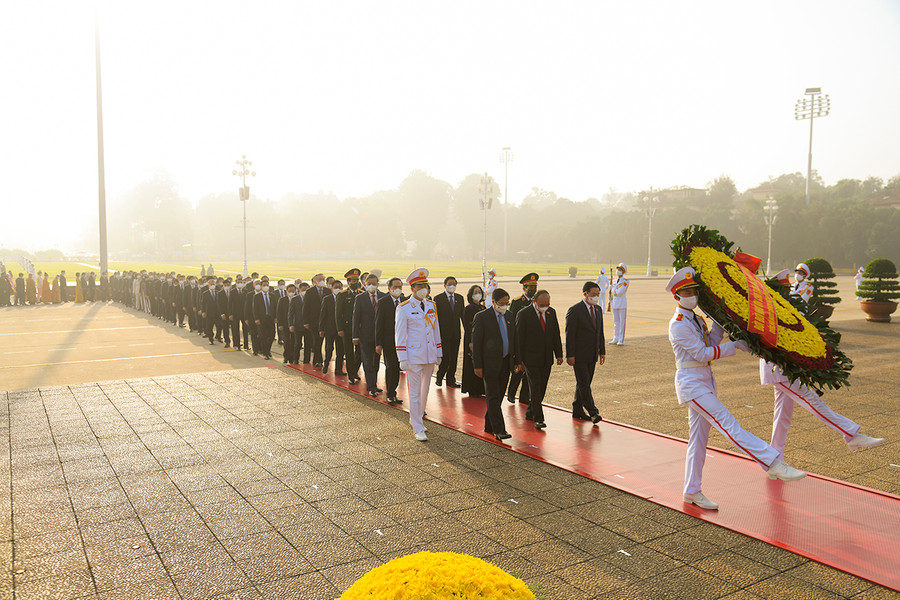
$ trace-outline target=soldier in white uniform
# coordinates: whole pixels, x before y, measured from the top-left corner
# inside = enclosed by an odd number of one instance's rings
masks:
[[[624,276],[627,272],[627,267],[624,263],[620,263],[617,267],[616,272],[616,277],[612,283],[612,296],[611,305],[614,322],[614,335],[611,343],[619,346],[624,345],[625,330],[627,309],[627,300],[626,296],[629,284],[629,280]]]
[[[496,280],[496,272],[493,267],[488,270],[488,276],[489,278],[485,286],[485,304],[486,308],[491,308],[492,304],[492,297],[493,291],[497,288],[498,284]]]
[[[395,333],[396,349],[400,367],[405,371],[408,385],[410,422],[417,441],[427,441],[426,428],[423,421],[432,375],[436,365],[442,359],[442,349],[436,309],[433,302],[426,299],[428,291],[428,269],[420,268],[412,272],[407,279],[413,295],[397,306],[395,320]]]
[[[791,383],[778,366],[760,358],[760,385],[772,385],[775,395],[771,445],[783,456],[786,440],[791,423],[795,401],[825,424],[841,434],[851,450],[870,448],[884,443],[884,438],[875,438],[859,433],[861,425],[835,412],[809,387],[799,382]],[[791,289],[791,294],[799,297],[807,304],[813,293],[813,287],[806,279],[809,274],[809,267],[804,263],[800,263],[795,272],[795,282]],[[780,282],[785,283],[787,269],[777,275]]]
[[[855,288],[858,293],[862,282],[864,278],[863,274],[864,272],[864,267],[859,267],[858,271],[854,277],[855,283]],[[858,295],[857,296],[857,300],[863,300]]]
[[[679,306],[669,324],[669,337],[676,359],[675,387],[679,404],[689,404],[689,441],[687,451],[683,502],[712,510],[718,509],[718,505],[704,496],[701,490],[702,471],[705,460],[710,428],[714,427],[736,446],[752,458],[765,470],[770,479],[795,480],[805,477],[805,473],[789,466],[779,457],[779,452],[755,436],[744,430],[717,397],[717,390],[711,367],[711,361],[735,355],[737,349],[750,352],[745,341],[721,343],[725,332],[716,324],[710,332],[704,320],[692,312],[697,305],[698,284],[694,280],[694,268],[686,267],[675,273],[665,288],[673,294]]]
[[[607,299],[610,283],[605,271],[605,267],[601,267],[600,270],[599,275],[596,281],[600,288],[600,303],[596,306],[601,313],[607,312]]]

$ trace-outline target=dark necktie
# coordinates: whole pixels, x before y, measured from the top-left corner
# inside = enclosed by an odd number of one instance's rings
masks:
[[[545,321],[544,314],[543,312],[539,312],[540,320],[542,328],[542,332],[546,330],[546,326]]]
[[[270,315],[269,304],[269,298],[267,293],[263,293],[264,301],[265,303],[267,316]]]
[[[450,302],[451,310],[452,311],[454,310],[455,306],[455,302],[454,295],[452,294],[448,294]]]
[[[371,296],[372,299],[373,311],[377,312],[377,305],[376,296],[374,295]]]
[[[425,311],[425,307],[424,302],[420,302],[421,308],[423,312]]]
[[[595,309],[592,305],[589,309],[591,314],[592,321],[595,328],[596,328],[597,324]]]

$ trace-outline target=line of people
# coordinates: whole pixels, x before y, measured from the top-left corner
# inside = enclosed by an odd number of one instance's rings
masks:
[[[105,272],[98,275],[94,272],[80,272],[75,274],[74,286],[69,285],[65,270],[61,270],[59,274],[51,277],[50,273],[39,270],[34,273],[20,273],[14,278],[13,273],[3,270],[0,274],[0,306],[21,306],[43,304],[74,302],[78,303],[100,301],[108,301],[110,297],[107,276]],[[74,287],[74,293],[70,293],[70,287]]]

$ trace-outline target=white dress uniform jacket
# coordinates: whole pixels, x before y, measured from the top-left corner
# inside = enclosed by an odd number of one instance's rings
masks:
[[[614,280],[613,285],[613,297],[611,303],[612,309],[622,309],[627,308],[627,300],[626,295],[629,284],[629,280],[624,276],[621,277]]]
[[[794,284],[791,288],[791,295],[799,296],[803,301],[808,303],[813,294],[814,288],[812,284],[809,281],[805,280]]]
[[[735,342],[723,342],[724,330],[714,323],[712,331],[708,330],[704,320],[690,311],[679,306],[669,323],[669,337],[676,359],[675,387],[679,404],[683,404],[706,394],[716,394],[716,386],[711,367],[711,361],[736,355]]]
[[[395,336],[396,348],[399,362],[406,362],[410,364],[438,364],[442,356],[442,348],[436,310],[433,302],[427,300],[421,301],[413,297],[399,304],[396,310],[395,321]]]
[[[600,288],[600,303],[597,308],[602,312],[606,313],[607,305],[607,301],[609,286],[610,285],[609,278],[606,274],[600,274],[597,279],[596,282]]]
[[[485,297],[484,299],[486,308],[491,308],[492,304],[492,297],[493,291],[497,289],[498,285],[496,278],[490,278],[487,283],[485,287]]]

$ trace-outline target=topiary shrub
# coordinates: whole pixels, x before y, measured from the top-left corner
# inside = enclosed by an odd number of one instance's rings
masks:
[[[837,284],[831,280],[835,278],[835,274],[829,262],[822,258],[811,258],[804,261],[810,269],[810,279],[814,289],[813,295],[810,302],[811,305],[834,305],[842,301],[838,295]]]
[[[863,274],[864,278],[857,293],[861,299],[876,302],[889,302],[900,299],[900,285],[897,281],[898,275],[895,264],[887,259],[873,259],[866,267]]]

